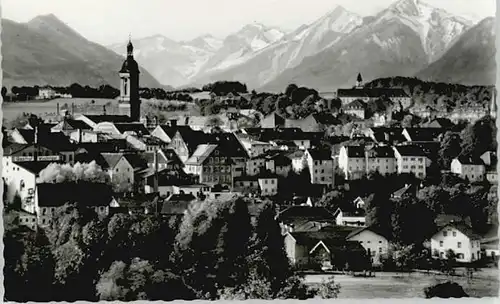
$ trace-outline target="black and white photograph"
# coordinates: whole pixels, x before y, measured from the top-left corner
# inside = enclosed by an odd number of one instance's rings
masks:
[[[394,299],[468,298],[498,298],[500,285],[498,223],[497,119],[496,0],[96,0],[1,0],[1,53],[3,222],[3,300],[8,302],[99,301],[249,300]]]

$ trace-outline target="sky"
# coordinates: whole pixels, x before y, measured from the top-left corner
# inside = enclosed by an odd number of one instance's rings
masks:
[[[130,33],[134,39],[159,34],[178,41],[189,40],[201,35],[210,34],[220,38],[237,31],[245,25],[256,22],[271,26],[276,26],[288,31],[293,30],[304,24],[309,24],[340,5],[348,10],[363,16],[372,15],[389,6],[394,0],[241,0],[2,0],[2,17],[19,22],[26,22],[38,15],[53,14],[88,39],[106,45],[126,41]],[[451,13],[477,21],[486,17],[495,16],[496,6],[495,0],[423,0],[433,6],[442,8]]]

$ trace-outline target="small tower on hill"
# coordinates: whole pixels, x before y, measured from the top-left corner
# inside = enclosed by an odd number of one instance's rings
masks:
[[[358,88],[363,86],[363,81],[362,77],[360,73],[358,73],[356,84],[356,88],[357,86]]]

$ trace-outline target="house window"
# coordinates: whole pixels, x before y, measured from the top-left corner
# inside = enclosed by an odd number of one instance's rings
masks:
[[[453,237],[456,237],[456,231],[453,231],[452,233]]]
[[[446,237],[447,235],[447,231],[443,231],[443,236]]]
[[[458,242],[457,245],[458,248],[461,248],[461,244],[462,246],[461,242]]]
[[[462,253],[457,253],[457,259],[464,259],[464,254]]]
[[[440,241],[439,245],[440,243],[440,247],[443,247],[443,241]]]
[[[382,253],[382,247],[379,247],[379,253]]]

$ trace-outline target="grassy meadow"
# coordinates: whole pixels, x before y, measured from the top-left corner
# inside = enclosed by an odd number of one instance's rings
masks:
[[[371,278],[355,277],[347,275],[334,275],[336,283],[340,283],[341,287],[339,298],[424,298],[424,288],[431,285],[445,282],[449,280],[460,284],[468,295],[472,297],[497,297],[499,293],[499,286],[498,269],[490,269],[488,268],[475,272],[473,278],[469,281],[465,277],[420,273],[376,273],[376,276]],[[306,275],[306,282],[312,285],[320,283],[324,279],[328,278],[329,275],[318,274],[320,275]]]

